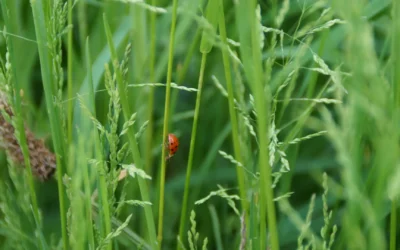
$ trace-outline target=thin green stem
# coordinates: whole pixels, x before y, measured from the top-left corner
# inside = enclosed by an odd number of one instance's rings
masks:
[[[126,121],[130,119],[131,113],[127,95],[126,92],[126,87],[122,78],[122,73],[121,69],[114,64],[114,68],[116,75],[118,90],[120,94],[120,101],[123,112],[124,118]],[[134,159],[136,167],[143,170],[143,163],[135,136],[136,132],[135,131],[134,126],[129,126],[127,135],[130,149]],[[157,240],[155,227],[152,209],[149,205],[144,207],[150,241],[151,249],[157,249]],[[103,17],[106,34],[108,43],[110,48],[111,56],[113,62],[117,62],[117,55],[115,47],[112,38],[111,31],[104,13]],[[142,178],[138,178],[139,187],[141,195],[143,201],[149,201],[150,199],[148,188],[146,181]]]
[[[148,95],[147,109],[148,109],[147,115],[148,125],[146,133],[146,150],[145,171],[150,175],[152,175],[152,151],[153,133],[154,121],[153,117],[154,101],[154,88],[150,88]],[[149,62],[150,82],[155,82],[156,80],[155,76],[156,42],[156,13],[151,11],[150,18],[150,45]],[[158,0],[152,0],[151,3],[154,6],[156,6]]]
[[[154,120],[153,118],[154,114],[154,96],[155,88],[150,87],[147,96],[147,119],[148,123],[146,131],[144,136],[145,138],[144,143],[145,141],[145,167],[144,165],[145,172],[151,176],[153,175],[153,171],[152,166],[153,162],[152,151],[153,146]],[[150,37],[149,60],[149,77],[151,83],[156,81],[155,71],[156,55],[156,41],[157,37],[156,28],[156,13],[151,11],[150,16]],[[157,3],[157,0],[151,0],[151,4],[155,7]],[[140,231],[144,231],[145,223],[141,223],[143,229]]]
[[[62,135],[60,118],[59,113],[56,109],[53,98],[54,95],[53,90],[54,82],[53,78],[52,65],[50,58],[49,50],[47,46],[48,42],[47,30],[45,20],[46,18],[44,13],[42,0],[31,0],[31,5],[33,13],[33,16],[40,60],[43,85],[44,89],[47,109],[49,116],[50,124],[57,163],[57,176],[60,208],[61,226],[62,240],[64,249],[69,249],[67,230],[66,210],[66,200],[63,182],[63,177],[65,169],[65,151],[63,141],[64,136]]]
[[[173,3],[172,15],[170,35],[169,46],[169,56],[167,72],[167,77],[165,101],[164,117],[163,136],[163,145],[165,145],[167,139],[169,118],[170,93],[171,91],[172,69],[173,65],[174,45],[174,41],[176,25],[177,13],[178,0],[174,0]],[[162,147],[161,167],[160,186],[159,210],[158,231],[158,235],[157,237],[159,245],[158,246],[160,250],[162,246],[163,224],[164,200],[165,179],[166,165],[166,147]]]
[[[67,91],[68,99],[72,99],[73,95],[72,90],[72,79],[73,75],[72,71],[73,51],[73,31],[71,28],[68,30],[67,47],[68,45],[67,54]],[[73,102],[68,102],[67,113],[67,134],[68,142],[71,142],[72,136],[72,132]],[[73,0],[68,0],[68,26],[72,28],[72,4]]]
[[[202,55],[200,71],[197,94],[196,99],[195,110],[192,128],[189,155],[186,174],[184,194],[183,198],[181,214],[180,220],[179,235],[180,240],[183,241],[183,237],[185,228],[187,213],[188,198],[190,186],[190,182],[191,172],[193,164],[193,160],[195,149],[195,142],[197,131],[198,119],[200,111],[200,108],[202,89],[205,69],[207,56],[208,53],[202,53]],[[179,249],[179,243],[178,246]]]

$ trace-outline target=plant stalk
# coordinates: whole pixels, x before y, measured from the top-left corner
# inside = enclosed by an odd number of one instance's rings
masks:
[[[190,182],[191,172],[193,164],[193,160],[195,149],[195,142],[197,130],[198,120],[199,115],[200,111],[200,107],[203,82],[207,56],[208,53],[202,53],[202,55],[200,71],[197,94],[196,99],[195,110],[192,128],[190,145],[188,161],[186,174],[184,194],[183,198],[179,230],[179,239],[183,242],[183,238],[186,221],[187,213],[188,198],[190,186]],[[178,245],[178,249],[180,249],[179,244]]]
[[[167,72],[166,94],[165,99],[164,117],[163,136],[163,145],[167,142],[168,126],[169,120],[169,115],[170,95],[171,89],[172,69],[173,65],[174,43],[175,31],[176,27],[177,11],[178,0],[174,0],[173,2],[172,17],[170,34],[169,47],[169,56]],[[162,246],[163,224],[164,200],[165,181],[166,163],[166,147],[162,146],[162,150],[161,165],[160,188],[159,209],[158,232],[158,246],[160,250]]]
[[[67,53],[67,92],[68,98],[70,101],[73,97],[72,84],[73,71],[72,73],[73,50],[73,31],[71,27],[68,31],[67,46],[68,46]],[[73,108],[73,102],[69,101],[67,105],[67,134],[68,142],[71,142],[72,138],[72,130]],[[68,26],[72,27],[72,8],[73,0],[68,0]]]

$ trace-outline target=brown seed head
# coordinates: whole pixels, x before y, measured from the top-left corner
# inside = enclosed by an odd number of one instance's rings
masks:
[[[56,160],[55,156],[52,152],[47,149],[43,141],[35,138],[32,132],[27,128],[25,128],[26,138],[29,151],[30,161],[32,169],[32,173],[40,180],[43,181],[49,179],[54,174],[56,167]],[[11,107],[8,105],[6,97],[3,93],[0,92],[0,110],[2,111],[0,114],[0,147],[4,148],[10,158],[17,164],[23,166],[24,164],[24,158],[20,147],[16,138],[15,138],[13,125],[8,122],[3,115],[4,110],[11,118],[13,114]]]

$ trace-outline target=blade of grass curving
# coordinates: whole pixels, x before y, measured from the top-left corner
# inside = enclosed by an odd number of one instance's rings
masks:
[[[131,116],[131,113],[126,91],[125,92],[126,87],[123,82],[121,69],[113,64],[116,75],[118,89],[120,93],[120,98],[121,106],[123,111],[124,119],[128,121]],[[143,169],[143,164],[137,143],[135,136],[136,132],[135,131],[134,126],[129,126],[127,135],[131,152],[136,165],[139,169]],[[149,205],[144,207],[149,238],[152,249],[157,249],[157,240],[155,227],[152,209]],[[112,61],[116,63],[118,59],[115,47],[113,42],[110,28],[107,21],[106,15],[104,13],[103,17],[107,41],[109,45],[111,54]],[[150,201],[147,183],[143,178],[138,178],[139,186],[143,202],[144,201]]]
[[[171,87],[172,71],[173,63],[175,32],[176,26],[177,12],[178,0],[173,0],[172,15],[171,27],[170,31],[169,50],[168,54],[169,60],[168,59],[167,79],[167,83],[165,99],[164,115],[163,138],[163,145],[165,145],[167,139],[169,118],[169,113],[170,97]],[[161,167],[160,184],[159,212],[158,229],[158,237],[157,235],[159,249],[161,249],[162,245],[163,222],[164,202],[165,177],[166,167],[166,147],[162,147]]]
[[[235,158],[238,162],[243,163],[241,151],[240,147],[239,134],[238,123],[237,116],[234,103],[234,96],[232,80],[231,76],[232,74],[230,67],[230,57],[227,50],[223,49],[222,52],[224,68],[228,97],[229,110],[230,118],[232,126],[232,136]],[[237,165],[237,175],[241,200],[242,206],[243,211],[247,211],[248,205],[245,198],[246,196],[246,184],[245,179],[244,170]],[[220,0],[219,26],[219,30],[221,37],[223,43],[228,46],[225,23],[223,1]]]
[[[20,93],[21,89],[18,79],[17,69],[15,66],[16,61],[14,47],[14,41],[16,38],[12,36],[7,36],[8,42],[9,59],[11,63],[12,68],[12,80],[14,88],[13,94],[14,98],[13,102],[15,125],[16,125],[15,136],[19,138],[17,139],[23,155],[24,160],[24,164],[27,171],[27,176],[29,184],[29,191],[32,207],[33,216],[34,216],[41,245],[41,249],[46,249],[46,244],[44,240],[43,234],[42,223],[38,206],[34,183],[29,154],[29,149],[27,143],[25,130],[24,126],[24,122],[22,118],[21,98]],[[10,20],[9,8],[8,7],[9,3],[5,0],[1,1],[1,6],[3,14],[4,21],[8,31],[12,33],[16,34],[16,24]]]
[[[57,166],[57,180],[59,197],[60,209],[62,240],[64,249],[68,249],[68,240],[66,224],[66,202],[65,191],[62,178],[65,170],[65,146],[63,142],[63,137],[60,124],[62,124],[60,120],[60,116],[54,104],[53,99],[54,94],[53,89],[54,84],[53,79],[52,64],[50,60],[49,50],[47,46],[48,42],[47,30],[45,21],[46,19],[44,12],[42,0],[31,0],[31,5],[32,9],[39,54],[43,84],[47,109],[49,116],[51,131],[56,156]]]

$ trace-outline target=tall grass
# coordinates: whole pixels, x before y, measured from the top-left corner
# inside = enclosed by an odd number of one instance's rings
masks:
[[[49,16],[51,12],[49,11],[45,12],[43,2],[40,0],[38,1],[31,1],[32,12],[35,25],[36,40],[38,45],[38,49],[40,60],[40,66],[46,103],[46,107],[48,112],[50,125],[57,163],[57,179],[59,195],[61,226],[63,248],[68,249],[68,241],[66,219],[67,208],[65,196],[65,189],[62,181],[67,161],[66,146],[64,140],[64,133],[62,124],[60,107],[54,104],[54,97],[61,87],[58,81],[62,82],[63,80],[59,74],[61,72],[55,72],[53,65],[61,67],[60,61],[57,61],[56,55],[59,55],[58,59],[61,59],[61,52],[56,43],[59,39],[55,37],[62,28],[58,22],[62,23],[61,16],[57,20],[55,16]],[[53,13],[57,13],[57,11],[61,11],[62,6],[56,3],[51,6]],[[50,33],[50,27],[57,27],[59,28],[52,31],[55,33]],[[54,51],[50,51],[49,46],[51,43],[51,47]]]
[[[24,164],[27,170],[27,176],[26,180],[29,184],[29,188],[30,202],[33,214],[39,234],[39,240],[41,243],[41,247],[45,249],[46,245],[41,232],[42,228],[42,223],[37,202],[37,199],[35,191],[35,186],[33,178],[32,171],[30,167],[31,163],[30,161],[28,144],[23,122],[21,104],[21,92],[18,91],[22,89],[19,83],[18,69],[12,66],[16,64],[16,60],[14,50],[16,49],[15,43],[16,37],[6,38],[7,46],[6,65],[3,64],[3,71],[4,77],[3,79],[5,86],[8,91],[8,98],[12,103],[13,110],[14,114],[13,119],[13,125],[15,129],[14,133],[23,155]],[[17,30],[17,23],[11,14],[11,13],[15,11],[15,5],[9,2],[3,1],[2,0],[1,5],[4,17],[4,21],[12,34]]]
[[[5,150],[0,151],[0,249],[336,249],[398,249],[399,145],[399,5],[398,1],[302,1],[173,1],[151,0],[79,1],[43,0],[19,1],[1,0],[0,34],[0,147]],[[175,155],[166,161],[168,149],[165,145],[168,133],[177,135],[181,144]],[[57,164],[54,177],[45,181],[36,180],[38,169],[49,169],[52,158]]]

